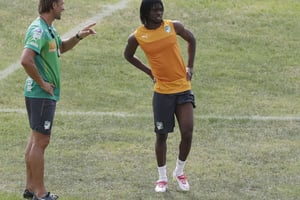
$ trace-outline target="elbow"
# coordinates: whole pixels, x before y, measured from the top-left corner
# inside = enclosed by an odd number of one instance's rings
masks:
[[[36,54],[35,52],[29,49],[24,49],[20,59],[20,64],[24,67],[26,68],[28,66],[34,65],[34,58]]]
[[[189,48],[194,51],[196,50],[196,41],[195,37],[191,37],[189,41],[188,40],[189,46]]]
[[[27,57],[21,57],[20,63],[23,67],[25,70],[26,70],[32,66],[34,66],[35,65],[34,60]]]
[[[20,63],[23,67],[25,67],[29,65],[29,64],[28,60],[21,58]]]
[[[23,60],[21,58],[20,63],[23,67],[24,65],[25,64]]]
[[[21,56],[20,60],[20,64],[23,66],[25,66],[27,62],[26,59],[27,56],[24,55],[24,52]]]
[[[127,52],[126,54],[126,50],[123,54],[124,58],[128,61],[130,61],[132,57],[133,56],[130,56]]]
[[[192,35],[190,38],[189,43],[193,45],[194,46],[196,46],[196,38]]]
[[[123,56],[127,61],[127,57],[126,52],[123,52]]]
[[[66,52],[67,51],[62,44],[61,47],[56,51],[59,51],[59,54],[62,54]]]

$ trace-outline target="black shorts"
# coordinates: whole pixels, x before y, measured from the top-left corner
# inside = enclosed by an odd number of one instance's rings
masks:
[[[173,132],[175,125],[175,114],[176,106],[180,104],[188,103],[192,103],[192,104],[195,109],[195,98],[191,90],[187,91],[174,94],[162,94],[154,92],[152,106],[153,104],[154,121],[155,133],[162,133],[162,134],[166,133]]]
[[[55,111],[56,106],[56,102],[55,100],[40,98],[31,98],[25,97],[25,101],[28,115],[29,122],[31,129],[40,133],[45,134],[51,134],[51,130],[53,122]]]

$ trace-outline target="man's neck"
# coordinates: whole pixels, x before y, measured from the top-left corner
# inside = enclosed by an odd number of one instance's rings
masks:
[[[160,24],[148,24],[150,25],[146,25],[144,26],[148,29],[154,30],[160,27],[162,25]]]
[[[55,20],[51,17],[52,16],[47,13],[43,13],[45,14],[41,14],[40,17],[42,19],[50,26],[53,24],[51,23]]]

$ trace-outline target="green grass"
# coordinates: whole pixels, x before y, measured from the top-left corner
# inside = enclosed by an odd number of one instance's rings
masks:
[[[241,119],[225,120],[222,116],[291,116],[300,117],[300,89],[299,32],[300,2],[293,0],[282,1],[274,0],[247,0],[241,1],[233,0],[215,1],[209,0],[165,1],[165,18],[181,20],[197,37],[197,51],[193,89],[197,102],[193,147],[186,166],[186,172],[192,188],[189,193],[177,192],[175,182],[170,182],[167,194],[156,194],[153,189],[157,174],[154,150],[154,137],[151,112],[152,84],[148,77],[127,63],[123,57],[123,51],[128,36],[139,24],[139,0],[131,0],[128,7],[106,18],[96,26],[97,35],[83,41],[73,50],[62,56],[62,98],[58,105],[51,143],[46,152],[46,185],[50,191],[60,194],[61,198],[68,200],[91,199],[184,199],[231,200],[274,199],[294,200],[300,197],[299,187],[300,151],[300,120],[265,120]],[[18,200],[24,188],[25,171],[24,151],[29,131],[27,116],[23,113],[9,112],[0,112],[0,199]],[[36,2],[31,0],[23,1],[0,1],[0,14],[1,18],[0,27],[0,71],[19,60],[22,49],[24,33],[28,25],[37,15]],[[61,21],[55,21],[56,28],[62,34],[104,9],[106,4],[119,1],[65,1],[65,10]],[[26,75],[22,68],[0,81],[0,109],[24,109],[23,86]],[[177,129],[168,139],[167,167],[170,181],[178,150],[179,134]],[[119,112],[138,114],[128,117],[109,115],[66,115],[61,112]],[[185,57],[186,44],[180,40]],[[139,50],[138,55],[145,61],[143,53]],[[205,116],[221,116],[217,117],[205,118]]]

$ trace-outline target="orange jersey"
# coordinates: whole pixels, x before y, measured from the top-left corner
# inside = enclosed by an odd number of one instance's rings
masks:
[[[147,29],[143,25],[137,28],[137,29],[134,33],[135,37],[145,54],[148,60],[152,73],[156,80],[154,91],[164,94],[169,94],[181,92],[186,91],[191,89],[191,83],[187,80],[186,75],[186,69],[180,50],[179,45],[177,41],[177,36],[172,20],[164,20],[161,26],[154,30]]]

